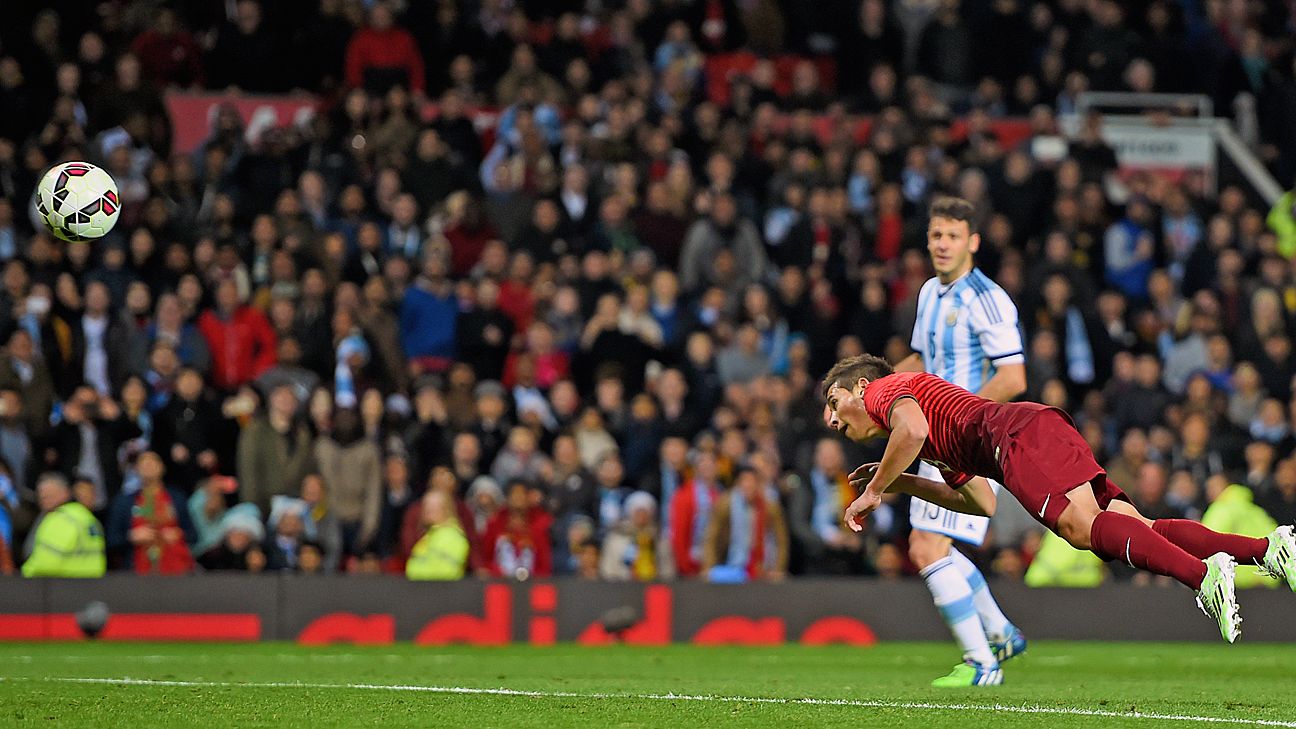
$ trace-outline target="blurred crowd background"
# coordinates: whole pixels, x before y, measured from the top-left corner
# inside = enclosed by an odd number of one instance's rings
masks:
[[[926,204],[934,194],[960,194],[978,207],[979,265],[1019,303],[1031,399],[1070,409],[1093,449],[1148,516],[1205,519],[1231,532],[1296,520],[1295,224],[1290,194],[1272,211],[1238,186],[1212,191],[1204,175],[1116,177],[1117,159],[1093,113],[1064,139],[1058,127],[1087,89],[1206,93],[1224,116],[1245,93],[1259,109],[1259,155],[1285,186],[1296,174],[1292,3],[1232,0],[939,0],[531,0],[50,2],[6,8],[0,54],[0,570],[23,565],[41,522],[71,499],[101,523],[110,569],[169,574],[208,570],[405,573],[417,579],[570,575],[599,580],[774,579],[803,574],[907,576],[907,503],[890,501],[858,536],[842,529],[848,471],[873,456],[824,430],[814,382],[838,357],[863,351],[905,357],[918,289],[931,274],[925,251]],[[32,190],[48,165],[86,158],[114,174],[124,206],[115,231],[95,243],[59,243],[34,224]],[[985,547],[973,555],[989,573],[1034,584],[1096,584],[1105,568],[1040,539],[1040,527],[1006,498]],[[196,151],[172,154],[168,89],[288,94],[313,101],[289,126],[217,105]],[[1009,144],[994,130],[1002,118],[1027,119],[1030,134]],[[750,59],[713,82],[736,51]]]

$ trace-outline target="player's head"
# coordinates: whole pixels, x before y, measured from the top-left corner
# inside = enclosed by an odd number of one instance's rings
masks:
[[[943,196],[933,199],[929,209],[929,222],[927,236],[929,253],[938,277],[944,283],[948,283],[968,272],[973,266],[973,254],[979,249],[980,237],[975,226],[975,208],[972,203],[962,198]]]
[[[885,431],[869,415],[864,405],[863,396],[868,383],[893,373],[893,368],[885,359],[868,354],[861,354],[840,360],[833,366],[822,381],[821,392],[826,401],[823,417],[826,425],[851,440],[864,441],[886,435]]]

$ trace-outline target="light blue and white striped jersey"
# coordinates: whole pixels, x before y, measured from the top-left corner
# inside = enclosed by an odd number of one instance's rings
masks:
[[[976,267],[946,287],[935,276],[925,283],[919,294],[916,320],[911,343],[912,350],[921,353],[926,371],[976,393],[992,377],[999,366],[1025,362],[1016,306],[1006,292]]]

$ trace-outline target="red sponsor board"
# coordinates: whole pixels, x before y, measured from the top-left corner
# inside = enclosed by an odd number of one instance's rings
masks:
[[[0,640],[83,640],[74,616],[91,602],[105,602],[111,615],[99,639],[199,641],[289,640],[309,645],[347,644],[380,645],[405,640],[426,645],[463,644],[477,645],[579,643],[766,645],[780,643],[869,645],[880,640],[938,640],[949,635],[921,581],[801,579],[775,584],[721,585],[687,582],[665,584],[591,583],[581,581],[414,583],[398,578],[213,575],[177,578],[112,575],[99,580],[30,580],[0,577]],[[1113,585],[1088,590],[1030,589],[1014,582],[994,585],[1001,605],[1033,638],[1137,640],[1218,640],[1218,633],[1180,590]],[[1246,596],[1249,641],[1296,642],[1296,621],[1290,620],[1290,596],[1275,591],[1250,590]],[[1131,616],[1129,620],[1098,619],[1094,616]],[[1156,614],[1155,622],[1136,618]]]

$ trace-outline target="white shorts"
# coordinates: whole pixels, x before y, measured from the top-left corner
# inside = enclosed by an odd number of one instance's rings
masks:
[[[912,498],[910,508],[910,522],[912,528],[944,535],[956,540],[979,547],[984,541],[990,524],[990,518],[956,512],[917,498]],[[939,470],[933,466],[920,461],[918,473],[920,477],[939,482],[945,482]],[[990,486],[998,493],[1001,485],[990,479]]]

